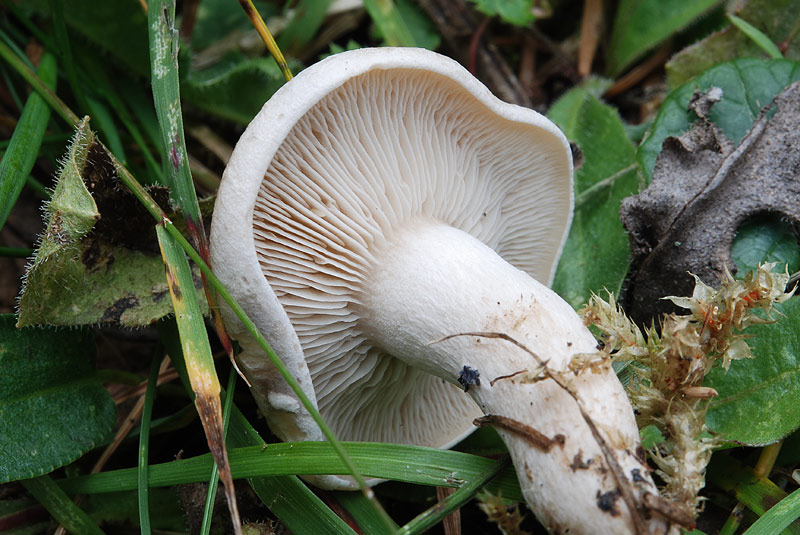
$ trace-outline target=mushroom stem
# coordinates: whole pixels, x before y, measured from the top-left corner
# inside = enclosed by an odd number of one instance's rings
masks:
[[[575,374],[569,367],[575,355],[596,353],[596,341],[573,309],[554,292],[510,264],[472,235],[447,225],[431,221],[417,221],[396,232],[376,254],[361,298],[363,329],[385,352],[454,384],[461,383],[487,416],[477,422],[495,426],[509,449],[526,500],[541,522],[553,533],[668,533],[668,523],[642,506],[646,493],[657,494],[646,467],[631,406],[608,361],[598,361]]]

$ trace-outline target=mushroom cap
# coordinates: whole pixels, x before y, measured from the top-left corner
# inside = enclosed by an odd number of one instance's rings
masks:
[[[214,270],[269,340],[341,440],[393,442],[448,448],[473,430],[472,419],[482,413],[470,397],[457,387],[409,366],[374,344],[360,323],[362,297],[369,291],[370,268],[381,261],[376,255],[398,227],[415,220],[447,224],[478,237],[511,264],[549,286],[569,228],[572,212],[572,157],[567,140],[553,123],[532,110],[501,102],[457,62],[424,49],[382,48],[350,51],[331,56],[299,73],[267,102],[239,140],[223,177],[212,222],[211,249]],[[322,439],[295,398],[251,343],[244,342],[240,362],[256,388],[270,391],[260,403],[274,432],[285,440]],[[230,329],[241,340],[244,331],[235,320]]]

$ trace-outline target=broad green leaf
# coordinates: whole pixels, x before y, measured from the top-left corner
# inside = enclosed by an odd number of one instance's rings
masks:
[[[46,474],[73,461],[99,444],[112,429],[115,422],[115,407],[111,398],[95,377],[93,362],[94,348],[93,338],[87,331],[42,329],[32,328],[16,329],[14,315],[2,315],[0,319],[0,429],[0,483]]]
[[[784,265],[790,274],[800,270],[800,252],[794,232],[789,222],[781,221],[777,216],[773,218],[764,217],[748,221],[737,229],[737,233],[731,248],[731,255],[737,267],[738,275],[742,276],[751,270],[755,270],[760,263],[769,262],[777,262],[776,271],[784,271]]]
[[[783,438],[800,426],[800,404],[796,403],[800,396],[800,331],[797,327],[800,322],[800,300],[793,298],[777,308],[784,316],[777,316],[776,324],[750,326],[745,333],[752,336],[747,341],[755,358],[744,361],[733,362],[727,372],[720,368],[713,369],[706,379],[705,385],[713,387],[719,392],[719,396],[710,402],[707,417],[707,426],[725,440],[747,445],[765,445]]]
[[[489,16],[498,16],[505,22],[519,26],[526,26],[533,22],[534,18],[533,7],[533,0],[471,0],[477,10]]]
[[[621,0],[617,8],[617,13],[613,27],[607,58],[607,71],[610,76],[617,76],[638,59],[672,35],[686,27],[693,21],[719,4],[721,0]]]
[[[575,172],[575,210],[572,226],[553,284],[553,289],[575,308],[584,304],[592,292],[599,293],[605,288],[613,292],[617,292],[628,270],[629,258],[628,239],[619,219],[619,207],[622,199],[637,192],[639,183],[634,148],[616,111],[598,100],[583,89],[576,89],[566,94],[550,110],[549,116],[583,152],[584,164]]]
[[[800,426],[800,407],[795,401],[800,394],[800,331],[797,327],[800,321],[800,300],[793,298],[778,307],[783,315],[774,314],[776,323],[749,327],[745,333],[753,337],[746,339],[755,358],[733,362],[727,372],[719,368],[713,369],[705,383],[717,389],[720,396],[711,401],[707,415],[708,427],[724,439],[750,445],[764,445],[785,437]],[[757,220],[742,226],[730,251],[738,267],[738,275],[742,276],[761,262],[778,262],[777,270],[783,270],[788,263],[788,270],[795,271],[800,263],[800,254],[792,229],[779,221]]]
[[[737,143],[752,126],[762,107],[769,104],[778,93],[791,83],[800,79],[800,63],[786,60],[764,60],[752,58],[745,58],[721,64],[707,71],[700,76],[669,93],[665,99],[649,134],[638,150],[637,157],[648,182],[652,177],[656,159],[666,138],[670,136],[678,136],[689,129],[696,119],[694,112],[687,111],[689,102],[695,91],[706,91],[712,87],[720,87],[723,91],[722,100],[714,105],[710,114],[711,120],[717,124],[728,138]]]
[[[666,64],[667,80],[670,87],[675,88],[719,63],[745,57],[762,57],[766,55],[756,42],[734,26],[731,25],[721,31],[713,33],[700,41],[680,51]],[[773,42],[782,44],[784,58],[792,60],[800,60],[800,33],[796,31],[797,23],[800,18],[800,3],[795,0],[747,0],[737,6],[735,14],[761,32]]]
[[[105,197],[97,200],[104,207],[102,215],[95,200],[85,185],[84,177],[91,177],[96,191],[107,180],[106,191],[122,191],[115,186],[116,176],[109,174],[111,168],[97,144],[88,124],[84,122],[79,128],[63,160],[58,182],[47,208],[48,223],[33,262],[26,275],[24,289],[20,299],[19,325],[82,325],[104,323],[134,327],[147,325],[172,312],[163,270],[163,264],[155,249],[156,245],[150,216],[144,213],[134,198]],[[99,222],[104,222],[100,233]]]

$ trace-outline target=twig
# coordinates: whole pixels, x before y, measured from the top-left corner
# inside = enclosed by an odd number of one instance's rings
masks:
[[[473,424],[479,427],[488,426],[494,427],[519,435],[536,448],[546,453],[552,449],[553,445],[557,444],[563,446],[565,442],[565,435],[558,434],[550,438],[534,428],[514,419],[499,415],[492,415],[490,414],[473,420]]]

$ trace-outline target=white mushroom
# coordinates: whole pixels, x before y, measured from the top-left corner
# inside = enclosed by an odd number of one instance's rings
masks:
[[[572,208],[571,155],[567,141],[555,125],[533,111],[501,102],[457,63],[427,50],[382,48],[361,50],[335,55],[303,71],[270,99],[239,140],[220,186],[211,232],[212,261],[216,272],[262,330],[341,440],[405,442],[447,448],[472,431],[474,418],[488,413],[508,447],[527,503],[552,533],[667,533],[667,523],[643,504],[657,495],[645,465],[631,406],[607,361],[575,374],[567,370],[575,355],[596,352],[596,341],[570,306],[548,288],[569,226]],[[239,359],[273,431],[284,440],[323,440],[319,429],[236,321],[229,326],[244,348]],[[326,475],[315,480],[319,486],[350,487],[349,479]]]

